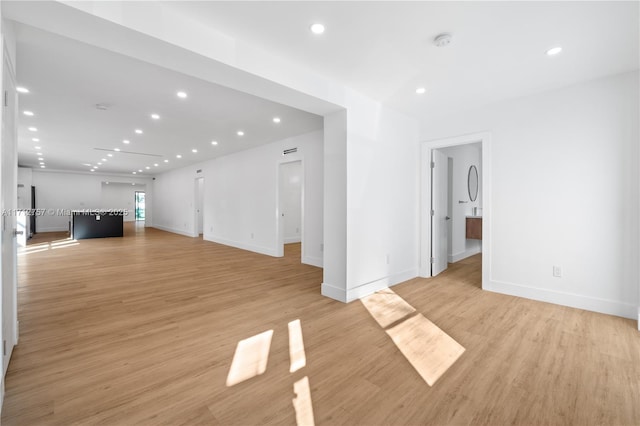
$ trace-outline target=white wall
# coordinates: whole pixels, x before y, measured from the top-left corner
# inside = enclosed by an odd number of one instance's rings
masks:
[[[490,241],[491,259],[489,283],[483,283],[490,290],[632,318],[638,314],[639,250],[639,184],[638,157],[639,74],[635,71],[532,96],[507,101],[447,117],[434,117],[422,123],[422,140],[432,140],[489,130],[492,136],[491,165],[492,198],[491,203],[492,218]],[[554,264],[562,267],[562,278],[554,278],[551,271]]]
[[[45,215],[36,217],[36,232],[44,232],[65,231],[69,229],[69,216],[55,214],[56,210],[127,208],[131,206],[111,206],[103,204],[102,186],[104,181],[115,183],[125,183],[148,184],[152,178],[129,177],[81,173],[48,171],[42,170],[33,170],[32,178],[35,188],[37,210],[44,209]],[[151,225],[151,209],[147,208],[147,217],[146,226]],[[150,205],[151,191],[147,191],[147,204]],[[125,220],[130,220],[135,212],[131,212]],[[119,195],[115,198],[124,200],[124,195]],[[105,202],[115,197],[108,195]]]
[[[280,206],[283,223],[283,233],[284,243],[296,243],[301,241],[302,213],[302,171],[301,162],[297,161],[295,162],[285,163],[280,165],[280,190],[279,194],[280,198]]]
[[[318,131],[276,142],[249,150],[243,151],[192,166],[170,171],[157,176],[154,182],[154,226],[160,229],[196,237],[194,206],[196,193],[195,181],[197,177],[204,177],[204,196],[203,213],[204,239],[277,257],[281,253],[278,244],[278,176],[280,163],[295,160],[303,160],[304,206],[303,262],[322,267],[323,218],[323,133]],[[298,152],[283,157],[282,150],[298,147]],[[196,169],[202,169],[202,174],[196,174]]]
[[[101,189],[101,197],[100,208],[105,209],[120,209],[125,210],[129,213],[122,219],[126,222],[130,222],[135,221],[135,192],[146,192],[146,184],[141,184],[133,185],[130,183],[122,183],[107,181],[110,183],[102,182]]]
[[[482,183],[481,144],[477,143],[438,149],[452,160],[453,168],[449,170],[453,181],[450,190],[452,195],[450,217],[450,242],[448,252],[448,262],[452,263],[481,252],[481,240],[466,239],[466,217],[472,215],[474,207],[482,208]],[[468,173],[471,165],[476,165],[478,173],[478,193],[475,201],[471,201],[468,192]],[[458,201],[467,201],[462,204]]]

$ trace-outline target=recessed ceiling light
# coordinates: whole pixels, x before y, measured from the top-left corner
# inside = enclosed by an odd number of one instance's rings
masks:
[[[187,93],[183,91],[179,91],[178,93],[177,91],[177,96],[182,99],[187,98]]]
[[[160,118],[160,116],[159,115],[154,113],[155,114],[151,114],[151,118],[155,120],[161,119]]]
[[[134,171],[131,173],[134,174],[134,175],[138,173]]]
[[[101,161],[103,162],[107,162],[107,159],[102,158]]]
[[[553,56],[558,54],[562,51],[562,47],[558,46],[556,47],[554,47],[546,51],[546,54],[549,56]]]
[[[324,33],[325,29],[325,25],[319,23],[315,23],[310,26],[310,30],[315,34],[320,34]]]
[[[274,117],[273,120],[274,123],[280,123],[281,121],[282,120],[278,117]]]
[[[130,142],[130,141],[125,139],[124,141],[123,139],[123,143],[125,144],[129,144]]]
[[[43,162],[38,163],[41,165],[42,165],[46,164]]]
[[[147,166],[144,168],[148,170],[151,168],[148,166]]]
[[[135,183],[132,183],[132,186],[135,186]]]
[[[37,142],[41,141],[40,140],[39,138],[32,138],[32,141]]]
[[[180,159],[181,157],[182,159],[182,155],[178,154],[177,156],[176,154],[176,158]]]
[[[93,166],[94,169],[98,169],[100,167],[96,166]]]
[[[113,157],[113,154],[110,153],[106,155],[109,157]]]
[[[31,111],[25,110],[24,112],[23,110],[23,114],[27,116],[34,116],[34,113]]]
[[[27,88],[23,87],[17,87],[16,90],[20,93],[29,93],[29,90]]]
[[[39,130],[35,127],[28,127],[28,130],[33,132],[37,132]]]
[[[36,146],[34,147],[36,150],[40,150],[42,148],[40,146]]]
[[[427,91],[426,90],[424,87],[420,87],[416,89],[416,93],[419,94],[423,94]]]
[[[160,165],[156,163],[155,162],[154,167],[158,167]]]
[[[164,162],[167,163],[170,161],[167,159],[165,159]]]
[[[108,181],[104,183],[108,185],[110,183]]]
[[[47,168],[43,165],[41,165],[40,168]]]
[[[140,173],[144,171],[141,169],[139,169],[138,172],[140,172]]]
[[[44,158],[43,157],[39,157],[38,160],[39,161],[44,161]]]
[[[193,154],[194,153],[197,153],[199,151],[196,149],[192,149]]]
[[[96,163],[99,165],[102,165],[102,163],[100,162]]]
[[[120,148],[114,148],[114,151],[119,152],[120,150]]]
[[[215,146],[216,145],[218,145],[218,142],[216,141],[212,141],[211,144]]]
[[[143,131],[140,129],[135,129],[135,133],[138,134],[143,134]]]
[[[244,134],[244,132],[242,131],[238,131],[237,134],[239,136],[243,136]]]

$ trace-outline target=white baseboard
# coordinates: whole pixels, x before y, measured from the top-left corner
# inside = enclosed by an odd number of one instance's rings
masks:
[[[295,243],[300,243],[301,241],[301,237],[299,236],[296,236],[292,237],[284,237],[284,244]]]
[[[151,227],[154,228],[164,231],[177,234],[183,235],[189,237],[196,237],[199,235],[194,235],[191,233],[187,231],[181,230],[176,228],[168,227],[160,225],[155,225]]]
[[[4,377],[0,378],[0,416],[2,412],[2,410],[4,400],[5,390]]]
[[[247,243],[238,241],[230,240],[206,234],[202,236],[204,240],[213,242],[237,248],[257,253],[271,256],[278,257],[277,249]]]
[[[540,301],[581,309],[627,318],[640,320],[640,310],[637,311],[636,305],[617,301],[591,297],[570,293],[538,288],[517,284],[495,281],[490,281],[488,286],[483,286],[483,289],[494,292]]]
[[[323,269],[323,259],[318,257],[306,256],[305,255],[302,259],[302,263],[305,264],[318,267]]]
[[[448,262],[450,263],[454,263],[464,259],[470,257],[479,253],[481,253],[481,248],[480,246],[452,255],[448,255]]]
[[[418,272],[416,268],[412,268],[412,269],[395,274],[367,283],[346,290],[327,283],[322,283],[321,290],[321,295],[343,302],[347,303],[369,295],[377,291],[400,283],[416,277]]]
[[[345,289],[336,287],[330,284],[323,282],[321,286],[321,295],[328,297],[335,300],[346,303],[347,302]]]

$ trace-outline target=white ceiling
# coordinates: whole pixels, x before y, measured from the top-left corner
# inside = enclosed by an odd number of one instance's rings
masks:
[[[95,173],[122,173],[142,175],[153,174],[323,128],[322,117],[193,78],[134,59],[23,25],[17,25],[17,83],[29,89],[31,93],[19,95],[20,116],[18,134],[19,165],[38,168],[41,152],[47,169],[86,171],[102,161]],[[182,90],[188,94],[187,99],[179,99],[175,93]],[[109,105],[107,110],[96,109],[98,103]],[[35,112],[33,117],[24,116],[23,110]],[[161,118],[155,121],[149,116],[156,112]],[[142,136],[134,133],[135,128],[143,130]],[[237,130],[244,130],[245,136],[238,137]],[[39,129],[35,133],[28,130],[32,125]],[[279,125],[273,122],[274,116],[281,119]],[[219,143],[216,147],[210,143],[214,140]]]
[[[419,118],[477,106],[639,68],[639,2],[510,1],[431,2],[399,1],[375,2],[198,2],[168,2],[167,6],[237,38],[263,48],[273,54],[306,64],[311,69],[334,79],[408,114]],[[453,41],[447,48],[437,48],[432,40],[443,31],[453,34]],[[327,29],[322,36],[313,35],[308,27],[315,22],[323,23]],[[560,44],[564,50],[557,57],[546,57],[545,50]],[[415,88],[424,86],[428,93],[417,97]]]
[[[419,119],[517,97],[639,68],[639,2],[299,2],[242,2],[184,1],[163,3],[166,12],[184,14],[230,36],[266,50],[275,57],[285,57]],[[120,153],[99,170],[130,173],[149,165],[154,172],[155,159],[170,159],[168,165],[158,161],[160,171],[321,128],[322,118],[132,59],[23,26],[18,26],[18,80],[33,92],[20,98],[21,108],[35,111],[33,119],[21,116],[19,134],[20,164],[35,165],[36,153],[27,126],[36,123],[48,168],[87,170],[83,163],[95,163],[104,156],[93,148],[115,149],[161,155],[152,157]],[[453,34],[453,42],[446,48],[434,47],[433,38],[444,31]],[[316,21],[326,25],[326,32],[319,37],[310,33],[309,26]],[[564,51],[556,57],[547,57],[544,51],[559,44]],[[175,97],[177,89],[190,93],[184,102]],[[95,103],[111,104],[107,112],[94,109]],[[148,117],[154,111],[163,117],[156,123]],[[273,116],[282,116],[282,123],[276,126],[271,120]],[[414,90],[423,85],[428,91],[418,96]],[[239,139],[234,133],[242,128],[247,135]],[[145,133],[138,137],[132,131],[141,127]],[[214,138],[221,144],[216,148],[209,144]],[[128,146],[121,144],[125,138],[133,142]],[[179,162],[174,156],[180,152],[184,157]]]

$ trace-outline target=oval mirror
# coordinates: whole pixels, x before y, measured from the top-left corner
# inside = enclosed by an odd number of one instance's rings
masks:
[[[478,173],[475,165],[471,165],[469,169],[468,174],[468,189],[469,197],[471,201],[475,201],[477,199],[478,189]]]

